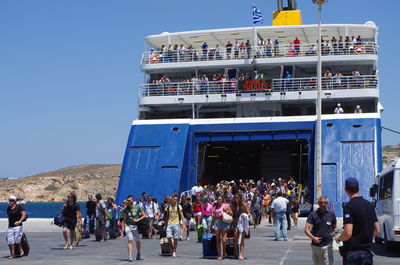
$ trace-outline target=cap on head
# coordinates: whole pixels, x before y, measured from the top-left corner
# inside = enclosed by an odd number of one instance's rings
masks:
[[[342,105],[339,103],[338,102],[337,107],[340,107]]]
[[[349,177],[351,178],[347,178],[345,182],[345,188],[347,189],[351,187],[359,187],[359,184],[357,179],[353,177]]]
[[[204,202],[208,202],[208,197],[204,197],[203,200]]]
[[[360,107],[360,105],[357,105],[356,108],[359,109]]]
[[[12,201],[10,200],[14,201],[17,201],[17,197],[12,195],[13,196],[9,196],[9,200]]]

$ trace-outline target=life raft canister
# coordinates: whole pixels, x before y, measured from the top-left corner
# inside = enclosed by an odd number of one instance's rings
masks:
[[[363,46],[355,46],[354,51],[356,54],[364,54],[365,52],[365,50]]]
[[[150,62],[153,63],[158,63],[160,61],[160,57],[158,55],[154,55],[150,57]]]

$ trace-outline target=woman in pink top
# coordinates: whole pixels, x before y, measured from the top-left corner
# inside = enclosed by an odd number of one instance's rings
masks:
[[[218,260],[222,260],[222,257],[226,257],[227,256],[226,247],[227,236],[227,232],[229,225],[228,223],[223,222],[223,214],[224,212],[231,216],[233,216],[233,212],[230,208],[229,204],[225,203],[222,196],[217,197],[217,203],[215,208],[213,212],[212,227],[214,223],[215,224],[215,228],[216,240],[218,256]],[[221,241],[222,243],[222,252],[221,249]]]
[[[202,223],[204,231],[210,231],[211,229],[211,225],[212,217],[213,207],[208,201],[208,197],[204,197],[203,199],[203,203],[201,205],[202,219]]]

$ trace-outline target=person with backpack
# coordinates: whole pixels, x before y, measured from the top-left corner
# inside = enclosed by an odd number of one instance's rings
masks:
[[[22,205],[17,204],[17,196],[9,196],[9,205],[7,209],[8,221],[8,225],[7,240],[10,247],[11,253],[10,259],[16,258],[16,248],[18,248],[21,258],[24,254],[21,243],[22,234],[22,223],[26,218],[26,212]]]
[[[64,249],[73,249],[74,245],[75,235],[75,229],[76,227],[80,227],[82,224],[80,208],[79,204],[77,202],[77,198],[75,194],[74,193],[70,193],[67,198],[67,202],[63,205],[63,209],[62,210],[64,218],[63,230],[63,236],[65,241],[65,245]],[[69,230],[70,244],[68,244],[68,243],[68,232]]]
[[[144,211],[147,217],[148,227],[147,234],[149,239],[152,239],[153,237],[154,225],[154,221],[155,219],[158,215],[158,210],[155,203],[154,202],[152,196],[148,195],[145,201],[141,203],[141,207]]]
[[[107,213],[107,209],[105,204],[100,193],[95,194],[96,202],[96,232],[95,230],[96,237],[96,241],[102,241],[102,242],[106,240],[105,233],[105,226]]]
[[[168,241],[171,246],[172,250],[172,256],[176,258],[176,252],[177,248],[178,240],[180,236],[180,226],[181,226],[184,219],[182,207],[178,204],[178,198],[177,196],[173,196],[170,200],[170,202],[168,206],[166,206],[164,215],[166,226],[166,232]]]
[[[254,228],[258,228],[259,224],[260,226],[261,218],[261,198],[259,194],[259,190],[256,188],[250,204],[251,215],[253,216],[254,224]]]
[[[105,229],[106,231],[106,238],[113,239],[117,237],[118,231],[117,223],[118,221],[118,207],[114,202],[113,198],[109,197],[107,200],[107,212]]]
[[[138,223],[147,218],[145,213],[140,206],[134,203],[133,198],[129,198],[127,201],[127,205],[123,211],[123,217],[122,230],[125,231],[128,241],[128,251],[129,257],[128,261],[133,263],[133,240],[137,241],[136,242],[136,247],[137,251],[136,260],[141,260],[141,247],[140,236],[138,227]]]
[[[182,228],[181,235],[182,240],[183,238],[183,236],[186,229],[186,240],[189,241],[190,230],[190,226],[192,218],[192,211],[193,213],[191,199],[190,197],[186,197],[184,202],[182,203],[183,213],[183,214],[185,218],[185,226],[183,230]]]

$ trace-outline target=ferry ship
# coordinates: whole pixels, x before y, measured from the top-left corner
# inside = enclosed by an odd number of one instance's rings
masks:
[[[274,12],[272,26],[215,29],[170,33],[166,32],[145,37],[146,48],[141,59],[141,69],[145,76],[145,83],[140,87],[138,117],[133,121],[125,153],[117,194],[117,202],[121,203],[130,193],[138,199],[143,191],[160,200],[174,192],[186,191],[199,182],[205,185],[217,184],[220,180],[293,178],[297,183],[303,213],[311,210],[316,198],[316,122],[318,25],[303,25],[300,10],[288,8]],[[350,176],[358,178],[361,184],[361,195],[369,199],[369,189],[381,167],[381,131],[378,71],[377,27],[373,21],[362,24],[322,24],[321,52],[322,56],[322,194],[328,196],[336,216],[342,216],[342,203],[347,200],[344,190],[344,180]]]

